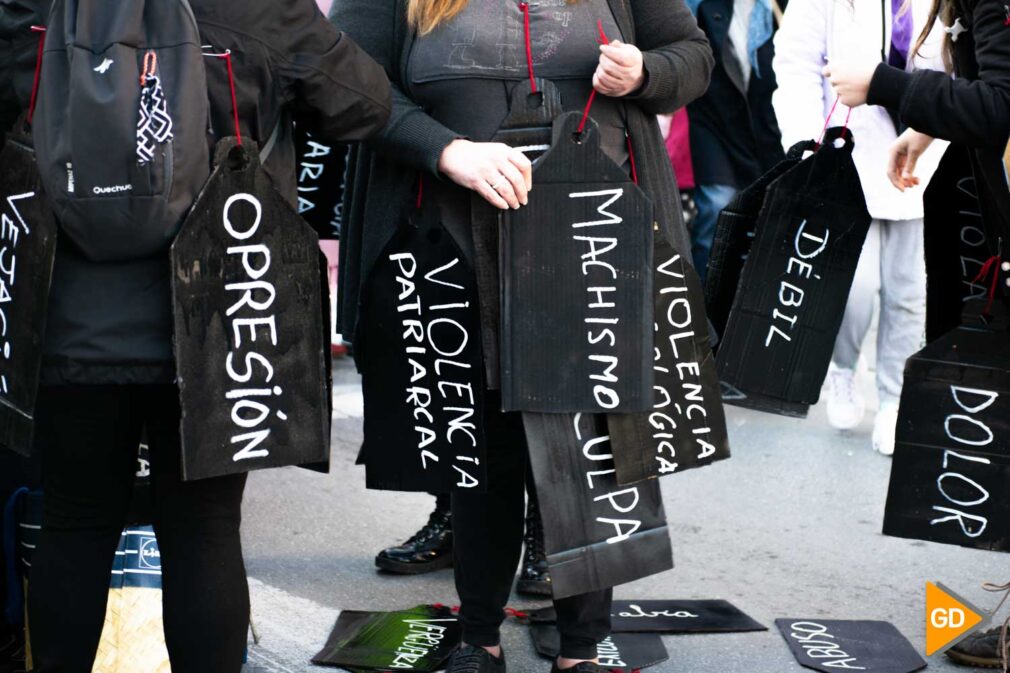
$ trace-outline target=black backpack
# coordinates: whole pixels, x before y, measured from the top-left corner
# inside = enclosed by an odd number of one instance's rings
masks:
[[[63,231],[90,260],[103,262],[141,258],[166,252],[210,173],[208,137],[209,107],[204,59],[197,24],[188,0],[55,0],[50,11],[33,130],[42,180]]]

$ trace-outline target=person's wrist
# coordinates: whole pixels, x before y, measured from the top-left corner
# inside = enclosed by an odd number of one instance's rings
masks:
[[[456,138],[443,148],[438,161],[438,169],[440,173],[447,174],[447,167],[450,162],[452,154],[460,149],[462,143],[466,143],[471,142],[463,138]]]

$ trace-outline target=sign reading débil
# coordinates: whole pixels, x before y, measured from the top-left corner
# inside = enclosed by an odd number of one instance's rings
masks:
[[[280,466],[320,464],[328,460],[329,414],[324,351],[324,330],[317,236],[274,189],[252,145],[238,146],[232,138],[219,142],[216,168],[172,247],[175,344],[182,412],[183,476],[190,480]]]

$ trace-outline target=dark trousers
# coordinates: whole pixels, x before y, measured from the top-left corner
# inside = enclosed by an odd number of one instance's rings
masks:
[[[491,489],[485,493],[467,493],[456,490],[452,496],[455,580],[461,603],[460,617],[464,642],[477,646],[494,646],[500,643],[500,630],[522,549],[525,511],[526,445],[521,415],[499,413],[499,400],[491,394],[486,401],[486,434],[488,446],[488,482]],[[576,659],[594,659],[598,656],[597,644],[609,636],[612,590],[608,590],[555,600],[561,643],[561,656]]]
[[[245,482],[244,474],[187,483],[181,481],[178,390],[168,386],[79,386],[42,389],[37,407],[36,448],[43,457],[45,504],[43,527],[29,580],[29,623],[36,673],[90,673],[102,631],[114,556],[127,515],[137,464],[137,453],[142,428],[146,427],[151,459],[153,521],[162,557],[165,638],[173,670],[188,673],[238,673],[242,667],[249,619],[249,599],[239,533],[241,503]]]

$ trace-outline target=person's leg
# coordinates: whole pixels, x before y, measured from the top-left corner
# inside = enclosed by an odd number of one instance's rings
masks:
[[[375,564],[378,569],[389,573],[408,575],[423,574],[451,567],[452,561],[453,540],[451,522],[451,502],[449,494],[438,494],[435,498],[435,507],[425,524],[403,543],[384,549],[376,555]]]
[[[518,414],[502,414],[495,395],[489,395],[486,404],[485,420],[488,455],[488,491],[484,493],[454,491],[452,498],[455,582],[461,604],[460,615],[463,631],[463,642],[469,645],[494,649],[500,644],[499,631],[522,549],[525,496],[525,441],[521,418]]]
[[[33,558],[29,581],[28,612],[35,673],[90,673],[104,625],[111,572],[132,491],[141,423],[131,386],[82,386],[41,390],[37,406],[35,450],[42,453],[44,475],[45,507],[43,526]]]
[[[576,661],[598,659],[598,645],[611,634],[611,610],[613,594],[612,588],[606,590],[555,600],[554,602],[558,618],[558,627],[561,634],[561,645],[559,667],[566,668]]]
[[[146,420],[151,459],[154,524],[162,559],[165,638],[173,670],[189,673],[238,673],[242,666],[246,646],[249,620],[249,596],[240,536],[241,507],[246,475],[236,475],[186,482],[181,477],[178,389],[173,386],[155,386],[146,389]]]
[[[692,253],[695,268],[703,283],[706,277],[709,258],[716,231],[716,227],[720,213],[729,203],[738,191],[734,188],[726,185],[698,185],[694,192],[694,200],[697,211],[691,231]]]
[[[920,348],[923,342],[925,326],[926,280],[923,240],[923,221],[913,220],[884,222],[882,230],[880,263],[881,283],[881,305],[878,337],[877,380],[881,401],[897,401],[901,393],[905,361]]]
[[[862,250],[849,294],[841,327],[835,342],[832,361],[835,366],[843,369],[854,370],[857,366],[862,345],[871,326],[875,303],[881,288],[880,266],[881,262],[881,222],[875,219],[871,225]]]
[[[877,363],[877,385],[880,403],[874,426],[873,447],[884,455],[893,455],[900,397],[906,360],[920,348],[924,340],[926,319],[926,278],[923,237],[923,221],[917,220],[885,222],[883,226],[880,264],[882,281]]]
[[[880,285],[880,221],[874,221],[871,225],[864,244],[850,290],[841,326],[835,342],[832,360],[826,380],[826,411],[829,424],[836,429],[851,430],[862,422],[865,412],[865,402],[857,383],[856,376],[861,348],[872,322],[874,308]]]

